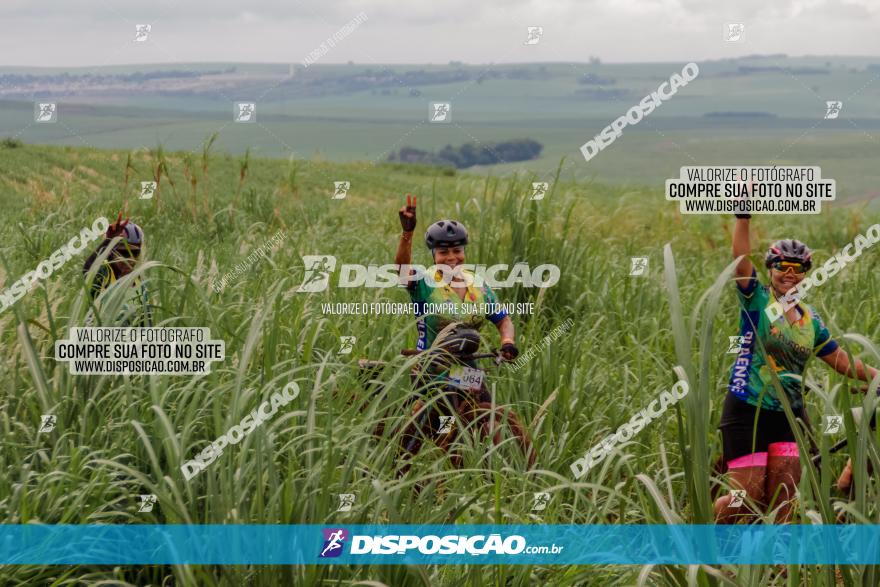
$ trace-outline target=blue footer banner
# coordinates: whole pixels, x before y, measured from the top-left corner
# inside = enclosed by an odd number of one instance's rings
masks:
[[[0,564],[57,565],[81,564],[85,565],[206,564],[218,565],[409,564],[620,564],[624,565],[661,564],[880,564],[880,525],[760,525],[750,526],[680,525],[161,525],[0,525]]]

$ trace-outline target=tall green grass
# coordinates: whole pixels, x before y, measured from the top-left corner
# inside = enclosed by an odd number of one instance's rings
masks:
[[[0,159],[4,219],[0,224],[5,288],[99,215],[112,217],[122,206],[147,232],[143,273],[149,280],[159,325],[207,327],[226,342],[226,360],[205,377],[71,376],[53,357],[53,343],[89,309],[77,258],[0,317],[0,431],[0,516],[9,523],[535,523],[711,523],[712,462],[721,449],[716,426],[733,355],[726,355],[727,337],[736,333],[738,312],[732,289],[728,218],[681,218],[657,191],[556,181],[544,201],[530,201],[531,175],[506,179],[434,175],[430,169],[237,158],[212,151],[207,143],[197,164],[191,155],[173,152],[117,152],[25,146]],[[398,351],[416,344],[412,316],[324,316],[320,304],[329,301],[407,301],[402,290],[337,289],[314,295],[294,292],[303,278],[302,254],[334,254],[341,263],[392,263],[399,230],[396,212],[408,191],[419,195],[419,228],[443,216],[461,219],[472,233],[468,263],[557,263],[563,273],[559,284],[543,292],[521,287],[497,290],[501,302],[535,301],[536,315],[514,318],[521,351],[571,317],[575,326],[514,374],[504,366],[489,375],[495,402],[513,407],[528,425],[538,452],[538,466],[530,472],[512,442],[497,448],[470,435],[462,436],[464,465],[456,470],[438,448],[426,445],[407,476],[398,479],[394,432],[409,419],[409,362]],[[645,567],[223,567],[63,568],[29,566],[0,568],[6,583],[169,584],[215,585],[346,584],[369,580],[388,585],[833,584],[834,569],[789,569],[787,580],[775,568]],[[870,252],[810,296],[831,330],[849,351],[880,364],[873,342],[878,339],[878,281]],[[841,510],[853,521],[877,521],[877,487],[863,475],[868,461],[877,462],[877,436],[847,419],[858,481],[853,501],[836,496],[830,484],[847,457],[826,455],[822,472],[803,476],[798,521],[808,524]],[[856,209],[833,209],[819,218],[761,218],[754,221],[757,247],[786,234],[811,243],[821,260],[875,221]],[[568,466],[683,375],[692,386],[688,397],[576,483]],[[300,397],[188,483],[178,467],[292,379],[301,387]],[[842,378],[814,364],[808,403],[813,422],[862,401],[845,393]],[[282,246],[216,294],[210,286],[283,228],[287,236]],[[389,361],[379,377],[386,391],[372,398],[358,376],[358,357]],[[138,200],[139,181],[156,177],[163,173],[157,198]],[[868,568],[845,568],[839,572],[850,585],[874,580]],[[629,277],[630,256],[651,258],[646,277]],[[137,513],[138,494],[155,493],[159,502],[152,513]],[[353,182],[346,200],[330,200],[334,179]],[[351,513],[337,513],[337,493],[357,494]],[[533,492],[551,492],[547,510],[531,513]],[[37,434],[41,413],[59,416],[54,432]],[[354,354],[337,354],[341,334],[358,337]],[[416,243],[415,262],[428,264],[428,253]],[[378,421],[387,423],[382,439],[372,437]],[[823,451],[837,438],[819,437]],[[496,346],[497,333],[484,332]]]

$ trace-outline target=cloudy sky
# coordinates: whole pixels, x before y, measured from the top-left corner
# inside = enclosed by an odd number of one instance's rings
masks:
[[[110,64],[220,61],[297,63],[361,12],[367,19],[320,60],[324,63],[445,63],[454,60],[471,63],[575,60],[586,61],[592,54],[607,62],[703,60],[759,53],[786,53],[790,55],[880,55],[880,0],[618,0],[250,0],[244,1],[222,0],[49,0],[0,0],[0,66],[97,66]],[[745,23],[744,39],[736,44],[723,41],[725,23]],[[542,26],[545,32],[539,45],[524,46],[527,26]],[[151,24],[152,34],[146,43],[134,43],[135,24]]]

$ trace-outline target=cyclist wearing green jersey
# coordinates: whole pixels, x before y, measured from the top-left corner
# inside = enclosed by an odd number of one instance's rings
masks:
[[[802,391],[802,377],[809,358],[816,355],[838,372],[847,376],[870,381],[878,372],[857,359],[852,366],[847,355],[832,338],[820,317],[812,307],[800,302],[782,313],[765,311],[803,280],[812,263],[812,251],[798,240],[787,239],[776,241],[766,253],[765,264],[769,270],[769,286],[759,283],[755,267],[750,260],[749,214],[737,214],[733,236],[733,257],[741,259],[736,268],[737,292],[741,307],[740,332],[743,344],[732,370],[720,424],[723,442],[723,457],[731,486],[745,490],[753,502],[766,506],[771,502],[781,506],[778,521],[788,522],[801,470],[796,439],[783,410],[774,381],[778,380],[796,417],[806,422]],[[746,506],[731,506],[732,494],[717,498],[714,509],[717,523],[732,523],[744,515],[750,516]]]
[[[510,317],[504,309],[498,307],[498,300],[488,285],[477,286],[473,283],[474,275],[467,270],[455,271],[448,283],[444,283],[442,272],[438,270],[434,275],[420,274],[410,267],[412,258],[412,239],[416,224],[416,197],[407,195],[407,204],[398,211],[403,232],[400,239],[395,262],[401,269],[401,279],[406,280],[406,286],[410,296],[415,305],[419,337],[417,349],[424,350],[432,346],[439,332],[449,324],[459,323],[478,329],[487,319],[496,326],[501,337],[501,357],[507,361],[513,361],[519,354],[515,342],[514,326]],[[453,220],[441,220],[431,225],[426,232],[425,241],[432,254],[434,265],[447,266],[452,270],[465,263],[465,247],[468,243],[468,235],[464,226]],[[472,310],[481,308],[487,311],[481,314]]]
[[[144,238],[142,229],[128,219],[123,220],[120,212],[116,222],[109,226],[104,239],[94,252],[85,260],[82,274],[86,276],[92,268],[97,259],[116,237],[121,237],[120,241],[116,244],[103,263],[97,269],[89,292],[94,300],[118,280],[131,273],[139,260]],[[152,309],[149,302],[145,281],[137,279],[132,284],[125,301],[117,317],[114,325],[148,327],[152,326]],[[95,321],[94,313],[90,309],[85,320],[85,326],[93,326]]]

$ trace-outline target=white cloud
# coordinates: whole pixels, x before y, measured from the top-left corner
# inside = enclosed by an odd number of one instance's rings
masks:
[[[413,1],[405,0],[249,0],[245,5],[237,0],[127,0],[124,4],[102,0],[52,0],[41,4],[20,0],[0,0],[0,65],[100,65],[108,63],[210,61],[296,62],[356,15],[364,11],[369,18],[321,61],[325,62],[442,63],[454,60],[476,63],[515,61],[584,61],[593,54],[607,61],[696,61],[754,53],[869,55],[877,53],[876,32],[880,26],[880,0],[738,0],[735,4],[697,0],[483,0]],[[725,22],[746,22],[746,41],[734,47],[721,41],[721,31]],[[135,23],[153,23],[152,39],[135,50],[128,46]],[[544,38],[539,46],[522,46],[526,26],[544,26]]]

